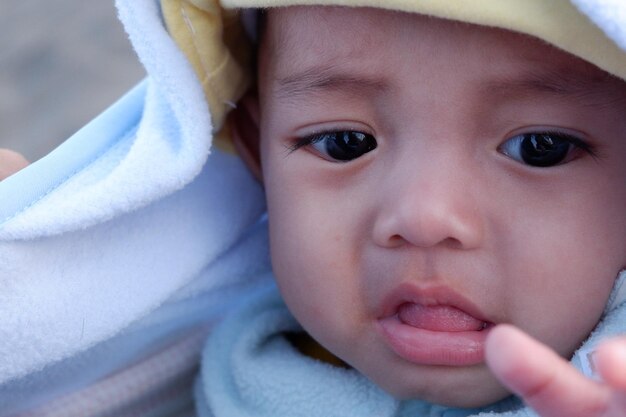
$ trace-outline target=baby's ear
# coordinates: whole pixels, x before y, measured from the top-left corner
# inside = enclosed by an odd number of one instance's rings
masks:
[[[262,183],[262,176],[260,158],[260,133],[259,125],[260,121],[259,104],[258,96],[255,91],[248,91],[239,101],[236,108],[231,111],[228,116],[228,122],[234,145],[239,155],[246,164],[255,177]]]

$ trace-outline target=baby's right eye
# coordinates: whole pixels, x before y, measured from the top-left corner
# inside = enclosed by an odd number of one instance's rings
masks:
[[[310,146],[323,157],[331,161],[345,162],[353,160],[373,150],[377,147],[377,141],[372,135],[357,131],[330,131],[316,134],[303,138],[294,146],[294,150],[304,146]]]
[[[526,165],[543,168],[551,167],[569,162],[576,155],[575,152],[582,150],[594,155],[593,147],[577,137],[568,134],[556,132],[537,132],[517,135],[504,142],[499,148],[500,152],[517,161]]]

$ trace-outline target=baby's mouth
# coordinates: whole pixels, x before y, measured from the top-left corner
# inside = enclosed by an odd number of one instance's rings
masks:
[[[411,283],[407,283],[397,287],[384,301],[377,322],[377,327],[385,343],[400,357],[410,362],[423,365],[470,366],[484,363],[484,348],[487,336],[494,323],[488,320],[486,315],[473,302],[454,290],[445,286],[421,288]]]
[[[446,332],[480,331],[492,326],[494,324],[480,320],[465,312],[455,307],[447,305],[437,305],[427,306],[417,303],[407,302],[402,304],[398,308],[397,313],[399,320],[405,324],[413,327],[431,331]]]
[[[465,366],[476,365],[484,362],[484,346],[489,330],[494,324],[484,320],[471,313],[450,304],[423,304],[411,301],[406,301],[398,305],[392,315],[378,319],[378,325],[385,341],[397,355],[412,363],[426,365]]]

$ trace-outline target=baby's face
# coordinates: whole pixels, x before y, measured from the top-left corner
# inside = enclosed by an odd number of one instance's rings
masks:
[[[260,58],[261,148],[263,176],[268,198],[272,258],[276,277],[287,304],[306,330],[328,349],[398,398],[416,397],[449,405],[478,407],[507,395],[483,362],[484,339],[494,324],[511,322],[567,357],[583,342],[600,317],[618,271],[626,264],[626,87],[589,64],[522,35],[413,15],[365,9],[288,8],[270,12]]]

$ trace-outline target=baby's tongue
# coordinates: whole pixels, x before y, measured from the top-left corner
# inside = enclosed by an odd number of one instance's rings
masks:
[[[454,307],[441,305],[435,306],[428,306],[412,303],[405,303],[399,307],[398,316],[402,322],[413,327],[434,331],[448,332],[469,331],[477,331],[483,329],[485,323]]]

